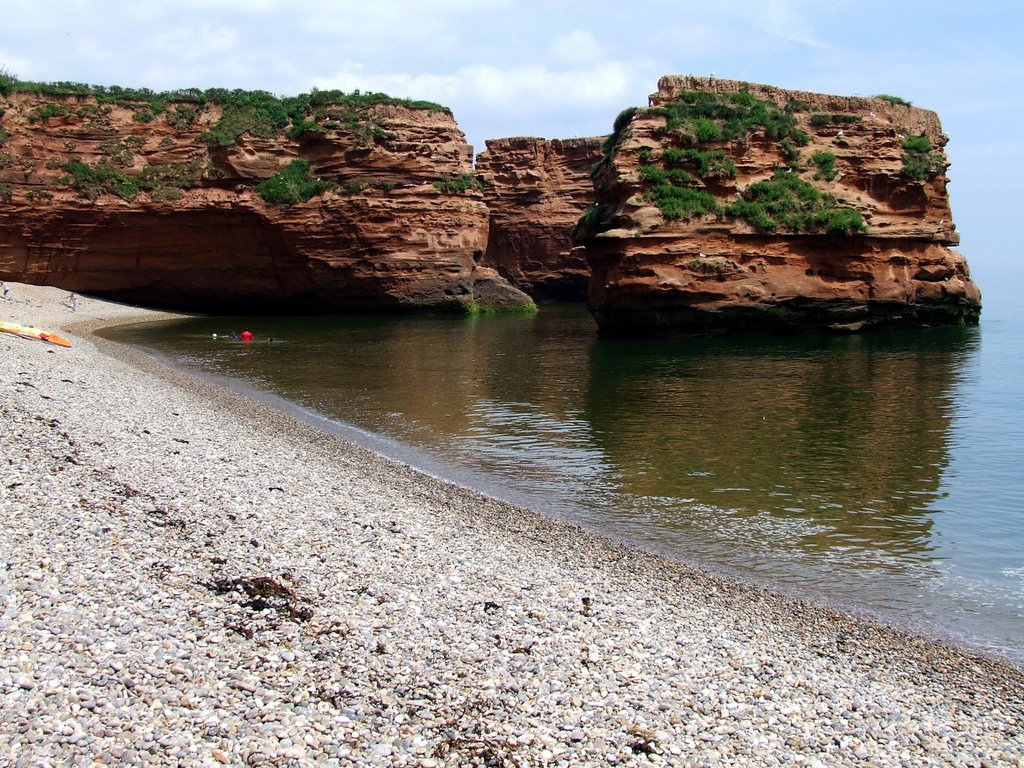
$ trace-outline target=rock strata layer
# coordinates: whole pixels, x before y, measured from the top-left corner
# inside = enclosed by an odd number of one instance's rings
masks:
[[[483,263],[496,269],[514,285],[540,300],[584,301],[586,297],[591,272],[583,248],[572,240],[572,228],[595,197],[590,167],[601,157],[603,137],[560,140],[519,137],[486,141],[487,149],[478,156],[476,167],[490,215],[489,237]]]
[[[481,262],[487,243],[488,211],[477,185],[472,184],[472,151],[447,108],[369,99],[354,106],[325,104],[304,117],[305,130],[268,130],[258,123],[223,142],[217,138],[249,113],[207,100],[161,104],[157,115],[146,102],[101,103],[92,95],[45,95],[17,90],[0,101],[0,276],[151,306],[219,311],[259,306],[262,310],[333,312],[421,309],[515,308],[532,306],[530,299]],[[260,182],[275,183],[279,198],[270,203],[260,191]]]
[[[662,78],[648,108],[624,112],[617,121],[611,148],[594,175],[598,202],[585,213],[579,236],[593,271],[588,301],[604,335],[669,335],[730,330],[816,328],[837,330],[978,322],[981,294],[971,279],[965,259],[950,247],[958,244],[946,190],[946,138],[936,114],[890,97],[845,97],[793,91],[735,81],[673,76]]]

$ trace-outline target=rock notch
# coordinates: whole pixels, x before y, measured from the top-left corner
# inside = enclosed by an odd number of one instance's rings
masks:
[[[594,199],[594,190],[590,167],[601,158],[604,138],[550,139],[519,137],[486,141],[487,149],[477,156],[476,172],[483,185],[483,195],[490,214],[490,230],[483,264],[494,268],[514,285],[540,301],[585,301],[590,277],[590,270],[583,247],[572,240],[572,228]]]

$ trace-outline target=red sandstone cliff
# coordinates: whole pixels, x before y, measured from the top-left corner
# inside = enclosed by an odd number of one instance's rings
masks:
[[[587,211],[579,232],[593,270],[588,302],[604,334],[683,333],[734,328],[819,327],[855,330],[862,327],[977,322],[981,299],[962,256],[949,248],[958,243],[946,192],[945,137],[936,114],[888,99],[845,97],[782,90],[765,85],[687,77],[664,77],[648,108],[620,115],[610,152],[595,175],[598,205]]]
[[[601,157],[603,137],[560,140],[518,137],[486,141],[487,149],[478,156],[476,165],[477,175],[483,183],[483,194],[490,213],[490,230],[483,263],[496,269],[512,283],[537,299],[583,301],[586,297],[591,272],[583,248],[572,240],[571,231],[581,214],[595,199],[590,167]]]
[[[439,188],[436,182],[472,180],[472,150],[447,109],[388,102],[348,107],[323,106],[308,117],[309,129],[293,137],[255,122],[227,144],[208,138],[211,130],[237,129],[238,114],[225,115],[226,106],[208,101],[173,103],[100,103],[91,95],[47,96],[17,90],[0,101],[0,278],[64,288],[146,305],[218,311],[259,306],[262,310],[335,312],[429,308],[507,308],[531,306],[530,299],[481,262],[487,244],[488,210],[475,184]],[[327,182],[332,186],[289,206],[265,201],[256,186],[284,170],[298,157],[309,162],[308,183]]]

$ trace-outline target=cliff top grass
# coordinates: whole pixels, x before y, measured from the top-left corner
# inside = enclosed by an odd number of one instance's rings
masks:
[[[245,132],[266,139],[286,132],[289,138],[299,138],[303,133],[324,131],[318,121],[332,120],[339,125],[354,128],[366,123],[369,108],[384,104],[451,114],[450,108],[433,102],[393,97],[383,93],[316,89],[296,96],[280,97],[266,91],[218,88],[189,88],[157,92],[150,89],[95,85],[67,81],[47,82],[24,81],[0,68],[0,97],[20,92],[52,97],[92,97],[100,104],[122,106],[131,109],[137,122],[147,123],[166,112],[168,122],[192,124],[198,110],[208,104],[221,105],[223,116],[202,135],[211,145],[230,146]],[[367,140],[374,134],[384,134],[380,127],[370,126]],[[61,105],[54,105],[57,113]]]
[[[643,199],[656,205],[667,221],[709,216],[743,219],[759,230],[770,232],[811,232],[845,235],[863,234],[868,228],[858,211],[839,205],[835,197],[819,189],[792,171],[800,167],[800,149],[810,142],[810,135],[799,127],[794,113],[807,110],[806,105],[791,101],[785,108],[741,90],[724,94],[696,91],[682,91],[674,101],[647,109],[631,108],[620,113],[604,146],[605,155],[593,168],[594,173],[614,155],[635,116],[665,118],[655,132],[665,147],[657,155],[647,146],[639,150],[638,178],[645,188]],[[770,179],[755,183],[743,191],[740,201],[720,202],[705,182],[736,178],[737,164],[721,146],[727,142],[741,140],[757,132],[778,142],[780,153],[787,163]],[[835,154],[821,151],[813,154],[816,181],[832,181],[837,177]],[[574,236],[596,231],[607,216],[606,206],[591,206],[574,228]],[[853,123],[859,118],[852,115],[824,115],[828,122]],[[919,140],[904,149],[923,155],[928,148]]]

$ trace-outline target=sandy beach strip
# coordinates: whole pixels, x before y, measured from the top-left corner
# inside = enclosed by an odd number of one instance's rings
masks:
[[[61,290],[12,284],[12,300],[0,304],[0,318],[63,333],[74,343],[70,350],[0,332],[2,479],[0,483],[0,765],[629,766],[1024,766],[1024,672],[1015,666],[701,572],[419,474],[262,404],[161,365],[141,352],[94,337],[90,329],[162,315],[84,297],[73,314]]]

